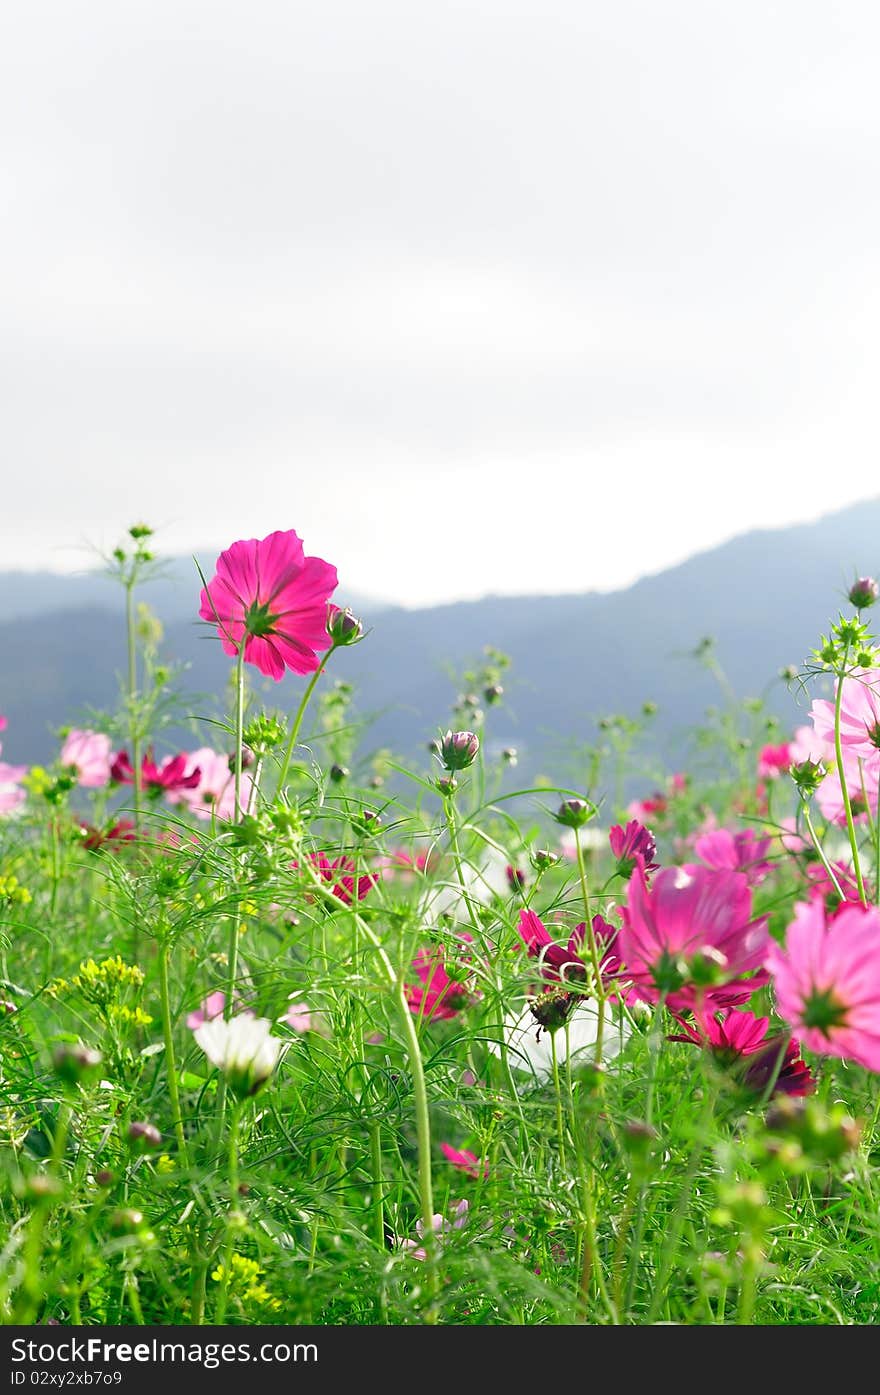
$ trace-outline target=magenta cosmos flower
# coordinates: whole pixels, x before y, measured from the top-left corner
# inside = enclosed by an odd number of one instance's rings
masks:
[[[443,1141],[440,1145],[443,1155],[450,1164],[472,1178],[477,1179],[481,1177],[485,1180],[489,1174],[489,1165],[487,1160],[481,1161],[474,1153],[468,1150],[460,1150]]]
[[[465,984],[450,977],[445,965],[442,949],[421,948],[413,962],[413,969],[420,983],[404,985],[407,1004],[414,1016],[430,1020],[449,1020],[455,1017],[462,1009],[473,1001],[474,996]],[[471,938],[463,935],[462,940]]]
[[[623,924],[615,946],[635,997],[652,1004],[663,1000],[676,1013],[701,1006],[711,1010],[743,1003],[769,977],[763,966],[769,942],[766,917],[751,921],[751,893],[745,877],[738,872],[718,871],[695,865],[660,870],[649,889],[643,868],[638,866],[629,884],[626,906],[620,908]]]
[[[818,901],[796,904],[784,947],[772,943],[765,960],[773,978],[779,1015],[796,1029],[805,1047],[818,1053],[851,1059],[874,1071],[880,1071],[880,912],[874,907],[847,906],[829,921],[823,905]]]
[[[778,779],[782,773],[787,771],[792,760],[790,743],[785,742],[776,745],[770,744],[764,746],[759,754],[757,774],[759,779]]]
[[[619,825],[612,826],[609,832],[609,843],[612,853],[617,861],[617,871],[621,876],[629,877],[634,869],[638,856],[643,859],[646,874],[658,869],[659,864],[654,861],[656,854],[656,843],[653,833],[636,818],[629,821],[624,828]]]
[[[238,541],[219,555],[213,580],[201,592],[200,617],[216,624],[224,652],[235,657],[244,644],[244,659],[278,682],[287,668],[299,674],[313,673],[320,665],[319,653],[329,648],[332,642],[327,628],[329,598],[338,584],[336,568],[319,558],[305,556],[302,541],[294,530],[274,532],[264,538]]]
[[[702,862],[713,869],[743,872],[751,887],[758,885],[772,869],[773,863],[767,856],[772,846],[772,839],[768,837],[760,838],[751,828],[734,832],[721,828],[702,835],[695,841],[694,850]]]
[[[341,856],[333,860],[328,859],[324,852],[308,854],[308,860],[314,871],[329,888],[333,896],[345,905],[351,905],[356,895],[358,901],[362,900],[378,882],[379,878],[376,873],[368,873],[357,876],[356,893],[354,875],[356,868],[354,861],[346,856]],[[293,863],[295,869],[299,864]]]
[[[109,782],[111,766],[111,740],[108,735],[88,730],[73,729],[68,733],[61,750],[59,761],[64,767],[72,767],[76,772],[77,780],[80,786],[91,788],[103,787]]]
[[[153,793],[172,793],[197,787],[200,779],[200,771],[189,767],[188,757],[183,753],[167,758],[158,765],[154,760],[152,750],[148,750],[141,764],[140,777],[141,788]],[[120,751],[114,757],[111,766],[111,779],[117,783],[134,784],[134,771],[127,751]]]
[[[814,1092],[815,1083],[809,1068],[800,1057],[800,1045],[796,1038],[784,1033],[768,1037],[769,1018],[756,1016],[749,1011],[728,1008],[719,1013],[697,1014],[693,1022],[679,1018],[682,1031],[669,1036],[668,1040],[688,1042],[709,1051],[718,1064],[730,1072],[745,1089],[757,1095],[763,1095],[772,1081],[772,1093],[783,1093],[794,1096],[802,1096]]]

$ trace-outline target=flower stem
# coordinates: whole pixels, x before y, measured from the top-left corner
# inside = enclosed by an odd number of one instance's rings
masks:
[[[233,1221],[233,1213],[237,1210],[239,1178],[239,1127],[243,1105],[242,1101],[236,1101],[230,1116],[227,1156],[229,1191],[229,1206],[227,1217],[222,1274],[217,1300],[215,1319],[215,1325],[224,1325],[232,1258],[235,1228]]]
[[[159,980],[161,1001],[163,1034],[168,1082],[168,1089],[173,1115],[173,1124],[180,1157],[184,1167],[188,1167],[188,1159],[186,1141],[184,1132],[178,1085],[178,1076],[174,1046],[169,983],[169,944],[167,936],[163,934],[160,941],[158,957]]]
[[[332,646],[325,660],[315,672],[306,688],[293,721],[278,780],[277,789],[278,795],[283,791],[287,777],[292,757],[297,741],[306,709],[313,692],[336,646]]]
[[[140,833],[141,813],[141,772],[140,725],[137,712],[137,660],[136,637],[133,609],[133,595],[135,578],[133,574],[126,584],[127,681],[129,713],[129,728],[132,751],[134,819],[136,835]]]
[[[847,832],[852,852],[859,898],[863,905],[868,904],[861,870],[858,844],[844,766],[841,736],[841,713],[845,670],[849,649],[848,645],[844,652],[844,658],[841,672],[838,677],[835,705],[834,733],[836,762],[845,813]]]
[[[601,974],[601,963],[593,925],[585,862],[579,829],[575,828],[575,838],[577,862],[585,915],[585,926],[594,980],[593,989],[597,1004],[597,1025],[595,1049],[595,1059],[598,1064],[602,1059],[606,995]]]

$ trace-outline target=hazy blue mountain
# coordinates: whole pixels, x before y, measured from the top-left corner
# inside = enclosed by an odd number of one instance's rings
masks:
[[[658,703],[657,737],[672,758],[686,732],[720,696],[716,681],[690,656],[703,637],[714,636],[718,658],[739,695],[767,694],[770,704],[790,727],[804,720],[806,705],[777,678],[783,664],[800,665],[845,598],[846,587],[857,573],[880,573],[880,497],[826,517],[818,524],[749,533],[616,593],[551,596],[496,597],[416,611],[393,608],[362,612],[373,630],[363,643],[334,658],[334,674],[355,683],[359,713],[376,715],[364,739],[365,749],[388,744],[408,759],[425,762],[425,744],[447,720],[458,689],[447,672],[477,659],[487,643],[510,653],[513,663],[502,707],[492,712],[493,739],[519,748],[523,775],[543,768],[561,778],[564,743],[592,739],[595,717],[612,712],[637,713],[646,698]],[[80,717],[85,706],[113,707],[123,662],[124,640],[121,606],[105,607],[89,601],[0,622],[0,710],[10,718],[3,758],[18,761],[44,760],[56,749],[51,729]],[[182,680],[192,712],[217,711],[231,667],[210,629],[194,619],[196,592],[190,576],[185,586],[155,584],[150,600],[165,622],[167,655],[190,664]],[[264,683],[267,705],[294,707],[302,686],[291,677],[280,684]],[[0,577],[0,602],[15,591],[10,573]],[[16,613],[14,597],[4,613]]]
[[[92,569],[66,574],[47,571],[0,571],[0,623],[58,612],[98,609],[122,614],[124,604],[123,591],[100,566]],[[151,577],[138,588],[138,598],[149,603],[166,621],[188,617],[197,611],[201,586],[196,561],[206,575],[213,574],[215,556],[205,554],[197,557],[172,557],[159,560]],[[349,591],[343,598],[343,604],[369,606],[376,613],[389,604]]]

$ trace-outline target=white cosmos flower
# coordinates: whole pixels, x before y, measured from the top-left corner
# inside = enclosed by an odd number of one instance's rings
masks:
[[[515,1007],[504,1017],[503,1028],[510,1067],[532,1074],[538,1080],[543,1081],[552,1075],[552,1052],[551,1033],[539,1025],[529,1005]],[[573,1064],[582,1064],[594,1057],[599,1014],[593,1000],[586,1000],[574,1009],[566,1025],[555,1030],[557,1060],[561,1067],[570,1057]],[[631,1027],[626,1019],[616,1017],[606,1003],[603,1033],[602,1060],[606,1063],[621,1051],[631,1033]],[[502,1055],[498,1040],[488,1040],[489,1049],[497,1056]]]
[[[242,1013],[225,1020],[218,1016],[200,1025],[194,1032],[195,1039],[212,1064],[225,1075],[232,1090],[242,1098],[254,1094],[271,1076],[280,1058],[285,1043],[271,1035],[271,1020]]]
[[[506,897],[511,893],[507,875],[508,857],[493,846],[487,844],[475,862],[464,861],[462,869],[465,890],[470,901],[488,905],[495,895]],[[434,916],[458,913],[463,920],[468,918],[461,885],[453,869],[442,884],[431,888],[422,910]]]

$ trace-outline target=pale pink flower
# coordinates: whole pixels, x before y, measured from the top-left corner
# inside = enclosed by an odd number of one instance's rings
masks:
[[[765,961],[773,977],[778,1012],[797,1032],[804,1047],[817,1053],[852,1059],[873,1071],[880,1071],[880,912],[874,907],[847,906],[830,921],[820,900],[796,904],[784,947],[772,942]]]
[[[59,761],[63,766],[75,768],[79,785],[89,788],[97,788],[105,786],[110,781],[112,743],[108,735],[88,730],[73,729],[68,733],[61,750]]]
[[[830,766],[835,760],[835,752],[833,740],[829,741],[819,736],[814,726],[800,725],[795,731],[789,746],[792,764],[798,765],[809,761],[815,764],[822,763]]]
[[[12,812],[25,802],[27,796],[26,791],[20,785],[28,770],[27,765],[11,765],[0,760],[0,815]]]
[[[235,779],[229,756],[216,752],[210,748],[201,748],[187,755],[186,774],[190,775],[194,772],[198,777],[198,783],[190,788],[182,788],[169,794],[169,800],[174,803],[185,804],[197,818],[206,821],[213,817],[228,821],[234,817],[235,797]],[[253,789],[253,778],[246,772],[241,772],[240,805],[241,812],[247,812]]]
[[[855,756],[876,757],[880,748],[880,670],[869,669],[849,675],[843,679],[840,719],[840,745]],[[813,703],[810,712],[816,735],[834,750],[835,738],[835,702],[817,698]]]
[[[245,660],[278,682],[287,668],[302,675],[316,671],[320,665],[319,654],[328,649],[332,642],[327,630],[328,600],[337,585],[337,569],[319,558],[305,556],[302,541],[294,530],[274,532],[264,538],[238,541],[218,556],[215,577],[201,593],[200,618],[216,624],[224,652],[235,657],[243,643]]]
[[[439,1250],[441,1246],[439,1237],[464,1227],[467,1221],[469,1202],[465,1199],[452,1203],[453,1207],[450,1219],[439,1213],[433,1214],[431,1222],[431,1229],[438,1238],[434,1247]],[[427,1258],[426,1250],[415,1241],[410,1239],[398,1240],[399,1247],[412,1253],[413,1258],[423,1261]],[[415,1227],[420,1240],[425,1240],[425,1226],[420,1218]]]
[[[280,1020],[286,1023],[293,1031],[303,1034],[313,1029],[313,1014],[308,1004],[301,1000],[292,1003],[285,1014]]]
[[[868,807],[875,816],[878,805],[878,783],[880,779],[880,752],[875,751],[872,757],[865,758],[857,754],[854,747],[847,747],[843,752],[843,770],[853,815],[857,821],[866,819]],[[845,825],[846,818],[840,778],[836,764],[832,762],[828,772],[817,788],[816,800],[823,815],[827,820],[841,826]]]
[[[189,1013],[186,1019],[186,1025],[189,1029],[194,1031],[205,1023],[223,1015],[225,1007],[226,997],[224,992],[218,990],[208,995],[201,1003],[199,1008]]]

